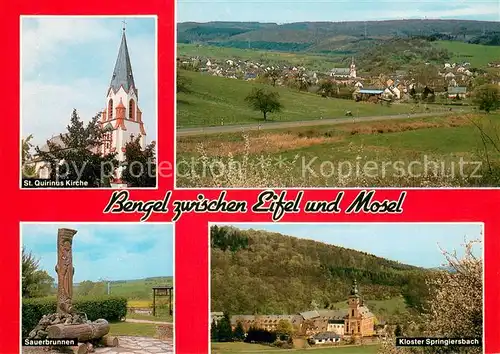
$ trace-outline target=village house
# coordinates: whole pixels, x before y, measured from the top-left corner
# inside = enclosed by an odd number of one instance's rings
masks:
[[[448,98],[452,98],[453,99],[457,97],[457,96],[462,99],[466,97],[467,93],[467,87],[463,87],[458,86],[454,87],[448,87]]]

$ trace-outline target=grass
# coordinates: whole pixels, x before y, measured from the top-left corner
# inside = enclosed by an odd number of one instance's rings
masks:
[[[452,53],[452,57],[449,61],[452,63],[470,62],[472,67],[486,67],[489,62],[497,61],[500,57],[500,46],[490,46],[454,41],[436,41],[434,45],[448,50]]]
[[[167,313],[161,313],[155,316],[142,314],[127,314],[126,318],[129,319],[145,320],[152,321],[173,322],[173,316],[169,315],[167,310]]]
[[[306,349],[294,349],[292,350],[278,349],[274,347],[257,344],[244,343],[240,342],[236,342],[232,343],[211,343],[211,352],[214,354],[239,353],[245,353],[276,352],[278,353],[283,352],[289,352],[299,354],[307,353],[316,354],[376,354],[380,345],[353,346],[337,347],[325,347],[317,346]]]
[[[190,176],[177,178],[179,186],[192,187],[196,182],[198,187],[203,184],[235,187],[312,186],[425,186],[430,185],[443,186],[464,182],[448,179],[443,173],[450,173],[453,164],[456,171],[461,160],[466,161],[466,173],[476,167],[468,162],[475,161],[482,161],[479,152],[482,147],[479,133],[470,120],[485,119],[484,116],[451,115],[436,117],[361,123],[341,124],[331,127],[326,126],[270,131],[259,131],[248,133],[245,138],[240,134],[226,134],[179,138],[177,145],[178,160],[196,158],[210,168],[210,161],[221,161],[225,162],[236,161],[242,166],[245,161],[249,161],[246,166],[260,158],[267,160],[267,176],[261,176],[258,164],[246,169],[247,176],[230,180],[224,176],[220,181],[210,176],[194,179]],[[396,172],[398,166],[403,165],[405,173],[410,169],[409,162],[416,161],[422,163],[411,168],[412,173],[421,173],[424,160],[438,163],[438,165],[429,163],[428,173],[437,170],[439,174],[437,181],[433,178],[407,179],[396,180],[386,177]],[[365,175],[360,178],[344,178],[348,170],[342,170],[342,163],[348,162],[351,168],[357,165],[363,167],[369,161],[377,163],[376,176],[370,179]],[[500,115],[489,115],[492,120],[500,120]],[[323,177],[319,176],[322,168],[329,176]],[[277,169],[279,159],[287,161]],[[310,166],[314,173],[304,169],[304,164]],[[498,154],[491,154],[496,161],[500,161]],[[206,175],[214,171],[205,168]],[[383,167],[382,162],[391,164]],[[333,171],[327,167],[333,167],[337,169]]]
[[[118,296],[123,296],[130,300],[136,300],[147,301],[152,303],[152,286],[172,286],[173,282],[173,277],[157,277],[155,278],[151,278],[112,282],[110,287],[111,295]],[[132,306],[135,307],[148,307],[146,306]],[[130,301],[129,302],[129,306],[131,306]]]
[[[314,93],[299,92],[285,87],[278,87],[246,81],[213,76],[196,72],[180,71],[180,73],[191,81],[189,87],[192,93],[178,93],[177,98],[177,128],[226,125],[233,125],[263,122],[262,112],[252,110],[245,101],[245,97],[251,92],[252,88],[257,87],[277,91],[284,107],[282,112],[269,114],[268,121],[301,121],[328,118],[345,117],[346,111],[351,111],[354,116],[377,116],[401,114],[408,114],[415,106],[411,104],[394,104],[389,107],[376,104],[343,99],[323,98]],[[421,106],[414,112],[423,112],[425,107]],[[434,110],[434,105],[429,107]]]
[[[156,324],[142,323],[117,322],[116,322],[110,324],[110,330],[109,335],[116,336],[133,336],[156,337]]]

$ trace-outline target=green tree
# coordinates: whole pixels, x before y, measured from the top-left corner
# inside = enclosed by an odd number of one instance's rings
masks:
[[[332,81],[328,80],[323,80],[325,81],[320,82],[320,84],[317,92],[323,97],[332,97],[336,94],[337,90],[336,86],[335,85]]]
[[[239,320],[233,332],[233,338],[237,341],[243,341],[243,340],[245,336],[245,332],[242,324]]]
[[[231,326],[229,314],[226,311],[223,318],[219,321],[218,326],[218,341],[221,342],[229,342],[233,340],[233,332]]]
[[[474,104],[478,105],[479,109],[484,111],[488,113],[499,108],[500,108],[500,88],[498,85],[490,84],[480,85],[474,92],[473,95],[473,100]]]
[[[280,112],[283,107],[279,100],[279,96],[278,92],[269,92],[263,89],[254,88],[252,91],[245,99],[249,104],[252,109],[257,110],[262,112],[265,120],[267,120],[267,114],[269,113]]]
[[[211,324],[211,341],[214,342],[218,342],[219,340],[218,329],[218,325],[215,320],[214,318]]]
[[[29,164],[31,161],[33,157],[31,153],[33,146],[31,142],[33,138],[33,136],[31,133],[26,139],[22,139],[22,176],[26,178],[31,178],[35,177],[36,172],[36,168],[34,164]]]
[[[54,283],[54,280],[46,271],[39,269],[39,261],[31,252],[27,252],[23,246],[22,251],[22,298],[29,298],[48,296],[51,292],[52,287]]]
[[[395,331],[394,329],[394,334],[396,337],[400,337],[402,334],[402,329],[399,323],[396,326]]]
[[[140,138],[139,136],[125,145],[125,158],[124,169],[122,173],[122,180],[130,187],[156,187],[156,160],[155,143],[148,144],[143,150],[140,144]]]
[[[76,290],[76,293],[80,296],[86,296],[90,294],[90,293],[93,289],[95,285],[95,283],[91,281],[87,280],[80,282],[75,290]]]
[[[93,117],[86,127],[78,115],[76,109],[74,109],[71,116],[70,123],[67,127],[67,133],[60,135],[61,145],[47,140],[48,151],[43,151],[37,146],[36,151],[41,160],[48,162],[51,170],[50,175],[50,179],[64,181],[64,180],[88,182],[88,187],[103,187],[108,186],[106,181],[108,176],[112,175],[118,164],[115,153],[102,156],[100,149],[105,131],[103,130],[99,121],[100,114]]]
[[[291,323],[291,322],[281,319],[278,323],[276,329],[276,333],[279,337],[283,339],[286,338],[291,337],[294,331],[293,327]]]

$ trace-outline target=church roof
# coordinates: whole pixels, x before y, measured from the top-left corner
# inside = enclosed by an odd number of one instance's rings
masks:
[[[113,72],[112,78],[110,84],[110,88],[112,88],[114,92],[117,92],[121,86],[128,92],[131,87],[135,87],[131,63],[126,40],[125,30],[124,29],[122,36],[121,42],[117,58]]]

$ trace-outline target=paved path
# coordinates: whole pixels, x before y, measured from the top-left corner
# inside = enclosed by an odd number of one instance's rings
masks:
[[[303,121],[279,122],[275,122],[259,124],[233,125],[190,128],[185,128],[177,129],[176,134],[177,137],[193,136],[210,134],[229,133],[257,130],[266,130],[313,126],[330,125],[349,123],[353,123],[373,121],[377,121],[397,119],[403,119],[425,117],[429,117],[441,115],[447,115],[451,113],[456,113],[461,111],[455,109],[454,111],[423,113],[411,114],[409,117],[408,114],[402,114],[386,116],[347,117],[322,119]],[[461,110],[462,114],[465,110]]]
[[[173,345],[171,342],[163,341],[153,338],[145,337],[118,336],[119,346],[117,347],[96,348],[94,353],[99,354],[103,353],[110,354],[174,354]]]

